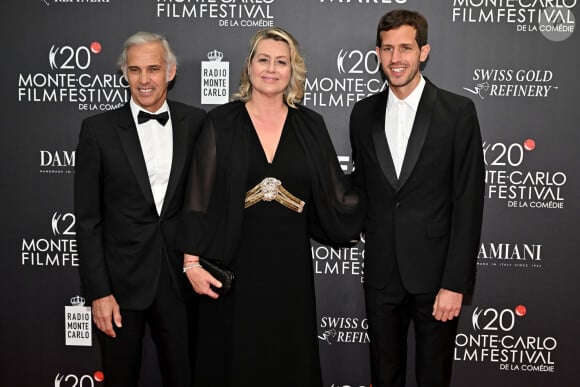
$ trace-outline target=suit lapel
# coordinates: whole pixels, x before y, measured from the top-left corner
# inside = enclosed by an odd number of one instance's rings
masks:
[[[417,162],[424,144],[428,131],[433,110],[437,96],[437,90],[435,86],[428,81],[426,82],[418,107],[410,137],[407,146],[398,184],[399,190],[407,182]]]
[[[388,144],[385,131],[385,118],[388,94],[388,89],[386,89],[380,96],[371,117],[371,130],[376,153],[379,163],[385,177],[394,190],[398,190],[399,184]]]
[[[155,207],[155,204],[151,188],[148,174],[142,150],[137,132],[137,129],[132,116],[129,104],[128,102],[120,112],[119,126],[117,130],[121,143],[134,174],[148,204]]]
[[[188,121],[186,116],[180,113],[183,113],[170,101],[168,101],[171,117],[173,136],[173,152],[171,170],[161,213],[164,214],[175,192],[179,182],[181,174],[185,164],[188,144],[187,138],[188,132],[187,134]]]

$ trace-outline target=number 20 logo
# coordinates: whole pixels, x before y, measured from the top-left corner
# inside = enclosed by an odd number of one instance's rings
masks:
[[[89,47],[85,46],[80,46],[75,48],[70,46],[63,46],[61,47],[53,45],[49,51],[49,65],[52,70],[60,69],[61,70],[72,70],[76,69],[85,70],[90,66],[91,62],[92,54],[99,54],[102,48],[100,43],[95,41],[91,43]]]
[[[53,215],[51,223],[52,231],[55,236],[61,235],[70,236],[77,235],[74,229],[76,221],[75,215],[72,213],[67,213],[61,214],[56,211]]]
[[[95,387],[94,378],[89,375],[83,375],[79,378],[78,376],[73,374],[63,375],[59,373],[55,378],[54,383],[54,387],[64,387],[63,381],[68,385],[72,387]]]
[[[344,74],[361,74],[365,73],[370,74],[374,74],[379,71],[380,65],[377,59],[376,52],[372,50],[365,53],[359,50],[346,51],[341,49],[337,56],[337,64],[338,72]],[[348,64],[345,70],[345,60],[348,60]]]
[[[481,309],[476,307],[472,315],[472,324],[474,330],[495,331],[500,330],[506,332],[511,331],[514,327],[516,314],[510,309],[497,310],[493,308]],[[480,317],[482,321],[482,325],[480,328]]]

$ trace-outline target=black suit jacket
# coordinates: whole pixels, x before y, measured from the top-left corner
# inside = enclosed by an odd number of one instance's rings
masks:
[[[76,153],[75,186],[75,210],[80,272],[85,296],[89,301],[112,294],[123,309],[142,310],[150,305],[156,292],[162,259],[167,259],[178,292],[182,292],[189,288],[181,271],[183,257],[173,247],[178,217],[181,211],[185,187],[195,141],[205,119],[205,114],[202,110],[168,100],[173,129],[173,156],[169,180],[161,214],[157,213],[146,167],[135,124],[128,103],[121,108],[91,117],[83,121]]]
[[[415,294],[436,292],[441,288],[468,294],[473,290],[482,218],[484,195],[484,168],[480,130],[474,105],[470,99],[439,89],[427,80],[417,111],[401,172],[397,178],[386,137],[384,124],[388,90],[360,101],[354,107],[349,121],[355,171],[353,177],[357,186],[367,192],[368,208],[365,226],[365,285],[382,290],[396,273],[397,263],[403,285],[408,292]]]

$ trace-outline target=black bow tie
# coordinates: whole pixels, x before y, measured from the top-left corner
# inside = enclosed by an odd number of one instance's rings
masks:
[[[169,114],[167,111],[157,114],[153,114],[140,110],[138,114],[138,123],[141,124],[146,122],[150,120],[150,119],[154,119],[156,120],[163,126],[166,124],[169,119]]]

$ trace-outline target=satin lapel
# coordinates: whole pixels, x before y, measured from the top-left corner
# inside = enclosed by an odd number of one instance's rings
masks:
[[[437,98],[437,88],[428,81],[426,82],[418,108],[411,133],[406,150],[404,159],[399,179],[399,189],[403,187],[406,182],[409,178],[417,162],[424,144],[429,128],[433,109]]]
[[[147,202],[149,204],[154,208],[155,205],[144,157],[137,132],[137,129],[133,120],[128,102],[120,113],[119,126],[117,129],[118,135],[130,165]]]
[[[393,161],[388,144],[385,131],[385,118],[388,94],[388,90],[385,90],[378,101],[372,114],[371,121],[371,130],[376,153],[379,163],[385,177],[393,189],[397,190],[399,183],[396,174]]]
[[[165,213],[167,207],[170,203],[179,182],[185,163],[187,151],[187,147],[189,143],[187,138],[188,134],[187,130],[189,121],[185,115],[181,115],[179,111],[173,105],[170,100],[168,101],[171,117],[173,137],[173,152],[171,170],[162,209],[161,214]]]

